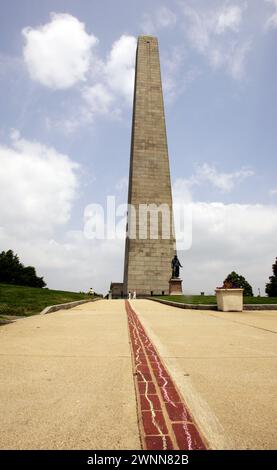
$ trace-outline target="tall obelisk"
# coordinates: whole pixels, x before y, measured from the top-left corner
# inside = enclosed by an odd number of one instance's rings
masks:
[[[158,235],[156,239],[150,238],[149,227],[149,217],[145,231],[140,230],[144,238],[140,238],[138,226],[139,206],[143,204],[155,204],[159,206],[165,203],[169,209],[172,222],[172,198],[168,152],[163,98],[157,37],[141,36],[138,39],[135,80],[130,165],[128,201],[136,210],[136,220],[129,209],[126,239],[124,271],[124,294],[135,291],[140,296],[160,295],[169,293],[169,280],[171,276],[171,260],[176,252],[174,231],[171,227],[169,238],[162,237],[162,230],[161,219],[159,219],[158,230]],[[134,239],[134,225],[136,221],[137,227]]]

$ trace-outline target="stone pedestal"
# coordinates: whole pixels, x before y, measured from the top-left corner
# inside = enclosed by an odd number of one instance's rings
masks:
[[[176,278],[171,278],[169,281],[169,295],[183,295],[182,288],[182,279]]]
[[[243,290],[245,289],[234,288],[232,289],[215,289],[217,302],[218,310],[226,312],[241,312],[243,309]]]

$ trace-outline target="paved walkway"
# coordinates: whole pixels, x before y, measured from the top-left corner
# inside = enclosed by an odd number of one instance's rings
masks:
[[[184,310],[145,300],[137,300],[131,302],[147,332],[184,397],[193,417],[212,448],[227,449],[277,449],[277,311],[264,311],[236,313],[225,313],[210,311]]]
[[[129,341],[126,315],[123,302],[112,302],[103,300],[79,306],[73,309],[26,318],[0,328],[0,414],[1,418],[0,435],[0,448],[13,449],[138,449],[140,445]]]
[[[138,393],[138,377],[133,375],[135,365],[131,355],[135,341],[131,334],[131,348],[129,342],[128,324],[124,301],[102,301],[79,306],[74,309],[23,319],[0,328],[0,417],[0,449],[141,449],[142,420],[143,410],[139,404],[137,413],[135,387]],[[276,392],[277,388],[277,312],[269,311],[263,312],[223,313],[180,309],[145,300],[130,301],[132,314],[130,318],[136,321],[141,344],[151,347],[159,359],[160,368],[168,372],[165,376],[172,380],[171,390],[182,394],[177,403],[179,409],[185,402],[186,410],[190,414],[189,424],[199,431],[204,440],[211,448],[264,449],[277,448],[276,430],[277,414]],[[151,382],[156,369],[150,364]],[[173,430],[179,418],[174,415],[172,425]],[[170,428],[170,412],[165,421]],[[152,444],[159,445],[157,439],[152,439]],[[161,390],[157,394],[162,402]]]
[[[168,450],[172,449],[181,450],[206,450],[208,446],[189,410],[170,374],[170,371],[165,366],[156,348],[129,302],[126,302],[126,310],[128,317],[128,321],[130,332],[131,346],[133,353],[133,357],[135,384],[138,407],[138,413],[141,437],[143,449],[152,450]]]

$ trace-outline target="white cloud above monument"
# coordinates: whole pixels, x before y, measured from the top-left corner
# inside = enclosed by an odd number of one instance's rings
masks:
[[[188,179],[183,182],[188,188],[201,185],[204,183],[208,183],[221,191],[226,192],[230,192],[246,178],[253,176],[254,174],[253,170],[248,168],[241,168],[234,171],[228,172],[224,171],[224,172],[218,170],[214,164],[205,163],[201,164],[195,164],[195,173]]]
[[[265,30],[269,31],[273,29],[277,28],[277,0],[264,0],[266,3],[271,5],[273,9],[271,12],[270,16],[267,19],[265,25]]]
[[[136,44],[137,42],[135,37],[131,36],[123,35],[120,39],[114,42],[107,60],[105,68],[105,77],[109,86],[115,93],[123,96],[131,103],[133,95],[134,84],[135,62]]]
[[[120,115],[122,107],[131,105],[133,92],[136,40],[135,36],[123,35],[112,43],[110,50],[106,57],[100,57],[95,47],[99,42],[98,38],[86,31],[86,25],[73,16],[68,14],[52,13],[50,22],[34,28],[28,27],[23,28],[22,32],[25,42],[23,49],[23,58],[29,72],[30,78],[44,86],[54,90],[65,90],[75,86],[79,94],[78,119],[73,117],[59,118],[55,120],[47,119],[48,127],[64,129],[66,133],[70,133],[82,126],[92,122],[96,115],[107,115],[116,117]]]
[[[219,7],[218,4],[205,5],[199,8],[193,7],[191,3],[183,3],[182,10],[184,19],[183,28],[186,36],[191,46],[206,59],[212,68],[225,70],[235,79],[242,79],[245,73],[245,66],[247,55],[251,49],[251,39],[240,34],[242,27],[245,12],[248,3],[244,2],[239,5],[235,4],[221,4]]]
[[[72,86],[80,81],[84,81],[90,66],[92,48],[99,42],[95,36],[87,34],[84,24],[70,14],[52,13],[50,22],[42,26],[35,28],[27,27],[22,30],[25,41],[23,52],[24,59],[29,71],[31,78],[46,86],[56,89],[64,89]]]

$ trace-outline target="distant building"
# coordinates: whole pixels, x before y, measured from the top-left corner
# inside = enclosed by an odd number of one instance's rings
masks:
[[[110,285],[110,291],[112,295],[112,299],[118,299],[123,298],[123,283],[113,282]]]

